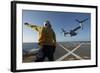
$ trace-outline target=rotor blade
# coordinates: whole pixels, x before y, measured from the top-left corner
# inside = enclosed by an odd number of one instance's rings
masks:
[[[82,23],[88,20],[88,18],[85,19],[81,21]]]
[[[74,19],[79,23],[81,22],[77,19]]]
[[[62,27],[61,29],[65,34],[66,32]]]
[[[87,18],[85,19],[81,21],[80,21],[77,19],[75,19],[77,22],[82,23],[88,20],[90,18]]]

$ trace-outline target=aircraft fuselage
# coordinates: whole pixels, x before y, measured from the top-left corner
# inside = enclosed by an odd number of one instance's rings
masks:
[[[71,30],[70,33],[71,36],[74,36],[78,34],[76,32]]]

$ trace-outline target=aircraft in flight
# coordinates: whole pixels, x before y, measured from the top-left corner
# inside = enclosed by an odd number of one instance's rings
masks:
[[[87,18],[83,20],[80,20],[76,19],[76,20],[79,24],[80,25],[75,28],[69,31],[65,31],[63,28],[61,29],[64,34],[64,36],[68,35],[69,34],[72,38],[72,36],[76,36],[77,34],[77,30],[82,29],[83,29],[83,23],[89,19]]]

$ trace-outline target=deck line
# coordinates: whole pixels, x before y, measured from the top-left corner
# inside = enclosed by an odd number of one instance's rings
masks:
[[[75,54],[74,51],[76,51],[82,44],[82,43],[77,46],[71,51],[69,50],[59,43],[57,44],[68,52],[68,53],[64,55],[55,61],[59,61],[63,60],[63,59],[71,54],[77,58],[79,59],[83,59],[83,58]]]

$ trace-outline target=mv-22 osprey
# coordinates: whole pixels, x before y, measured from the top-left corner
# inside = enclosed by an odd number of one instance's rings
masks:
[[[64,33],[64,37],[65,36],[69,34],[72,38],[72,36],[76,36],[77,34],[77,30],[82,29],[83,29],[83,22],[87,21],[88,19],[87,17],[86,19],[79,21],[81,20],[76,19],[76,20],[79,24],[80,25],[75,28],[67,32],[68,31],[65,31],[62,27],[62,32]]]

